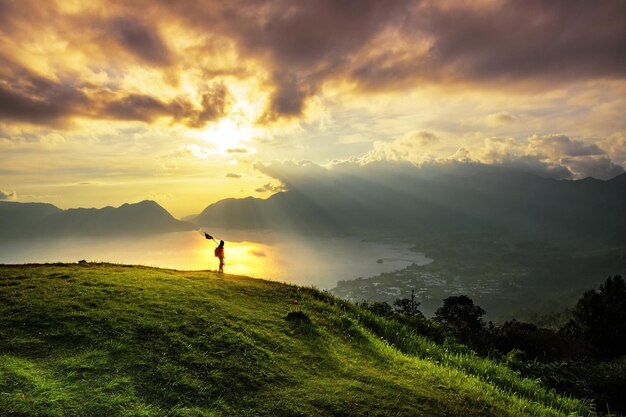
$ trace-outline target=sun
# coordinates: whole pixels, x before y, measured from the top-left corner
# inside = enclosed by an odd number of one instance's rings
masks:
[[[218,149],[226,151],[230,149],[235,149],[243,145],[247,142],[251,141],[252,137],[252,127],[237,121],[230,117],[222,119],[216,123],[207,127],[202,133],[202,137],[213,145]]]
[[[235,104],[227,116],[209,125],[204,129],[198,132],[197,137],[216,150],[216,152],[224,155],[251,154],[256,152],[252,146],[255,139],[266,135],[265,131],[256,125],[254,121],[258,119],[258,111],[250,104],[245,100],[235,100]]]

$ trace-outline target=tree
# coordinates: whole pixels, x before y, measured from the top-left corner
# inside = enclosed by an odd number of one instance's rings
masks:
[[[464,295],[449,297],[443,300],[444,305],[436,310],[434,320],[442,324],[447,330],[451,332],[460,343],[468,344],[480,334],[484,327],[484,323],[481,317],[487,312],[479,306],[474,304],[472,299]]]
[[[586,291],[573,310],[573,318],[565,325],[565,330],[573,335],[581,338],[594,348],[597,354],[604,358],[610,358],[626,354],[626,283],[620,275],[608,278],[600,287],[598,291],[594,290]]]
[[[423,318],[424,317],[422,313],[418,308],[421,303],[416,301],[415,298],[414,290],[411,290],[411,299],[404,298],[395,300],[394,305],[396,312],[404,314],[411,317],[415,316]]]
[[[392,307],[386,302],[379,302],[377,301],[371,302],[364,301],[359,305],[375,314],[385,317],[390,317],[394,314]]]
[[[557,360],[563,358],[564,344],[570,339],[564,339],[553,330],[538,328],[535,324],[524,322],[520,322],[514,319],[506,322],[497,327],[492,325],[490,329],[490,345],[495,348],[504,353],[510,352],[515,349],[523,352],[525,357],[529,359]]]

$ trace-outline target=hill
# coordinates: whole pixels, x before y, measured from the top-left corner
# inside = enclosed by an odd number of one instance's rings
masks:
[[[147,200],[133,204],[124,204],[119,207],[91,208],[79,208],[62,210],[50,204],[36,203],[0,202],[0,225],[0,238],[56,237],[65,236],[98,236],[151,234],[189,230],[196,228],[189,223],[177,220],[161,206],[153,201]]]
[[[533,381],[522,379],[504,366],[472,355],[434,344],[402,327],[322,292],[279,283],[201,271],[193,272],[104,264],[0,265],[0,414],[15,416],[354,416],[567,416],[594,414],[584,402],[555,395]]]
[[[252,198],[223,200],[209,206],[192,221],[198,225],[240,229],[260,228],[294,230],[299,233],[326,234],[350,234],[374,236],[408,236],[479,233],[489,232],[521,239],[579,240],[589,243],[626,244],[626,173],[607,181],[588,178],[581,180],[557,180],[501,167],[472,164],[435,165],[421,168],[402,163],[373,163],[355,170],[346,172],[321,169],[284,180],[289,190],[272,196],[266,200]]]

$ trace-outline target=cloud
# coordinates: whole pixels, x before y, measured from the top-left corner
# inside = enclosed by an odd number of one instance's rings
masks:
[[[325,181],[327,170],[317,164],[308,161],[292,162],[294,161],[278,162],[275,161],[267,164],[259,163],[254,164],[253,168],[270,177],[279,179],[286,189],[291,189],[294,184],[307,183],[311,179],[315,178],[322,183]]]
[[[607,153],[614,159],[618,161],[622,165],[626,164],[626,132],[617,132],[610,136],[601,142],[602,148],[607,150]]]
[[[156,30],[149,27],[136,19],[124,16],[120,16],[110,20],[106,26],[110,32],[124,48],[147,63],[159,65],[166,65],[170,63],[169,51]]]
[[[229,172],[225,174],[226,179],[227,178],[232,178],[237,179],[242,178],[242,175],[238,173]]]
[[[272,75],[271,81],[274,89],[264,120],[274,120],[280,117],[292,117],[302,115],[307,97],[316,93],[322,84],[346,67],[351,54],[364,48],[373,37],[386,26],[395,23],[407,2],[402,1],[380,2],[373,0],[365,0],[357,2],[338,2],[330,0],[292,3],[279,0],[264,5],[253,2],[241,1],[228,3],[224,12],[233,18],[230,23],[222,29],[233,38],[244,53],[261,59]],[[205,24],[206,12],[190,18],[197,22],[200,15],[200,24]],[[183,14],[190,19],[188,12]]]
[[[507,168],[518,171],[525,172],[547,178],[562,179],[570,179],[575,178],[575,174],[570,170],[568,166],[564,164],[542,159],[534,155],[506,154],[508,155],[501,155],[500,158],[490,161],[470,158],[467,162],[478,162]],[[588,176],[584,175],[580,178]]]
[[[547,135],[541,136],[535,135],[530,137],[526,143],[521,143],[513,139],[505,139],[493,138],[485,140],[483,145],[469,150],[467,156],[470,160],[513,168],[537,174],[543,176],[557,178],[579,178],[592,177],[600,179],[608,179],[623,172],[623,168],[610,160],[598,145],[571,139],[564,135]]]
[[[170,117],[172,121],[192,127],[200,127],[211,121],[221,118],[228,112],[231,99],[229,91],[221,82],[207,86],[202,94],[199,108],[182,96],[169,101],[165,101],[150,95],[126,92],[121,90],[116,91],[91,85],[81,85],[79,80],[61,82],[41,76],[14,62],[0,58],[1,67],[0,72],[0,117],[4,119],[55,126],[61,126],[74,117],[150,122],[162,117]]]
[[[222,153],[216,149],[203,146],[196,144],[192,143],[190,144],[185,144],[181,145],[180,150],[183,154],[189,155],[195,158],[204,159],[215,156],[219,155]]]
[[[417,17],[418,27],[433,36],[435,42],[430,52],[433,58],[432,67],[449,67],[455,76],[467,79],[494,80],[523,80],[532,79],[558,81],[608,77],[623,78],[626,74],[626,56],[623,52],[623,46],[626,41],[626,29],[623,24],[623,18],[626,14],[626,3],[619,0],[610,0],[602,3],[602,7],[590,2],[580,2],[573,5],[569,0],[559,0],[547,2],[540,0],[530,0],[522,2],[511,1],[494,2],[492,6],[483,7],[479,5],[469,6],[463,2],[451,7],[427,1]],[[604,30],[588,30],[598,24]]]
[[[396,1],[383,4],[376,1],[367,0],[356,3],[329,1],[292,3],[279,0],[263,4],[249,1],[237,1],[225,3],[207,2],[203,5],[172,5],[169,10],[197,28],[211,27],[213,31],[221,33],[234,41],[240,54],[260,62],[269,75],[267,84],[271,91],[264,115],[258,121],[262,123],[273,122],[282,118],[294,118],[302,115],[306,108],[306,102],[313,95],[317,93],[322,85],[340,71],[351,53],[364,47],[380,28],[389,24],[384,17],[394,14],[398,15],[404,2]]]
[[[250,153],[250,149],[249,149],[245,147],[238,147],[234,148],[230,148],[226,149],[226,152],[230,154],[245,154]]]
[[[413,132],[409,134],[408,140],[418,146],[424,146],[424,147],[432,145],[437,143],[441,140],[434,134],[429,132],[423,131]]]
[[[0,188],[0,200],[13,200],[17,199],[17,194],[15,191],[1,190]]]
[[[613,162],[597,144],[574,140],[564,135],[532,135],[525,143],[512,138],[488,138],[475,146],[458,148],[452,155],[430,152],[426,146],[421,146],[420,141],[424,139],[422,135],[410,134],[402,138],[389,142],[375,142],[373,149],[361,158],[362,163],[377,161],[407,161],[415,164],[434,163],[446,163],[450,161],[469,162],[476,162],[506,167],[552,178],[582,178],[591,176],[600,179],[609,179],[625,171],[620,165]]]
[[[586,157],[567,159],[563,161],[563,162],[574,175],[577,178],[582,178],[591,177],[599,179],[610,179],[625,172],[624,168],[612,162],[608,157],[602,156],[584,156]]]
[[[0,30],[10,41],[0,46],[0,57],[18,61],[33,72],[42,71],[44,90],[24,85],[36,81],[29,75],[21,82],[21,70],[1,80],[0,101],[15,103],[13,109],[3,108],[1,115],[17,120],[46,123],[62,120],[64,116],[102,116],[89,109],[94,103],[84,96],[86,90],[112,89],[122,102],[110,104],[111,113],[119,114],[125,103],[143,97],[143,108],[129,115],[151,122],[155,113],[187,112],[184,104],[195,103],[195,97],[187,97],[191,73],[200,74],[190,85],[199,92],[206,77],[254,78],[267,100],[265,111],[259,122],[266,123],[303,116],[311,99],[331,83],[363,92],[402,91],[427,84],[471,86],[496,83],[500,88],[514,88],[515,83],[531,83],[543,88],[589,80],[626,78],[626,25],[622,24],[626,9],[624,0],[573,3],[569,0],[483,1],[389,0],[291,2],[286,0],[260,2],[251,0],[176,2],[93,2],[69,5],[60,2],[0,1]],[[139,89],[122,88],[129,72],[139,79],[149,68],[174,87],[180,83],[180,97],[172,101],[147,82]],[[195,128],[219,116],[219,105],[212,95],[202,97],[196,117],[173,118]],[[492,123],[511,123],[506,114],[495,115]],[[38,43],[44,48],[29,48]]]
[[[102,115],[115,119],[122,120],[131,120],[150,121],[168,112],[168,104],[148,95],[138,94],[131,94],[110,101],[105,104]]]
[[[561,158],[570,157],[601,155],[605,152],[599,148],[596,144],[588,144],[581,141],[573,140],[564,135],[556,135],[538,136],[536,135],[529,138],[529,143],[527,153],[538,155],[544,155],[554,160]]]
[[[512,139],[487,139],[483,147],[479,147],[470,152],[470,158],[480,162],[505,166],[519,169],[544,176],[558,178],[579,178],[592,177],[600,179],[608,179],[623,172],[623,168],[613,163],[597,145],[571,139],[564,135],[550,135],[540,136],[536,135],[530,137],[525,145]]]
[[[255,189],[255,192],[260,193],[264,193],[268,192],[275,193],[286,191],[287,189],[285,186],[281,185],[272,185],[271,183],[267,183],[261,187]]]
[[[57,124],[71,114],[79,114],[82,108],[88,104],[89,100],[85,93],[74,85],[60,83],[38,75],[28,69],[0,56],[0,118],[21,121],[27,121],[38,124]]]
[[[375,1],[341,2],[329,1],[289,3],[282,1],[264,2],[235,1],[210,7],[173,5],[170,10],[196,26],[210,26],[234,40],[240,51],[261,61],[271,74],[270,82],[274,90],[268,109],[269,118],[288,117],[301,114],[309,97],[317,93],[325,82],[339,79],[354,83],[362,90],[402,90],[425,82],[446,83],[472,83],[535,82],[544,86],[550,83],[603,78],[624,78],[626,74],[626,56],[622,53],[626,37],[622,16],[626,14],[626,6],[622,0],[609,0],[600,6],[591,2],[580,2],[573,6],[566,0],[546,2],[540,0],[484,2],[393,1],[382,3]],[[216,20],[228,15],[230,20]],[[589,30],[592,26],[603,30]]]
[[[485,121],[489,126],[500,126],[515,123],[520,119],[518,117],[508,112],[503,111],[503,112],[494,113],[486,116]]]
[[[97,110],[92,116],[96,118],[107,118],[119,120],[132,120],[149,122],[161,117],[168,117],[175,121],[194,128],[201,127],[210,122],[225,116],[228,111],[230,103],[230,95],[224,84],[216,84],[208,88],[202,95],[201,107],[197,108],[192,103],[181,97],[167,102],[148,95],[138,94],[123,95],[118,98],[112,96],[106,92],[100,96],[102,103],[94,103],[94,106],[100,106],[103,110]]]
[[[374,142],[374,149],[365,156],[363,160],[368,162],[378,160],[422,162],[427,159],[430,159],[428,149],[440,142],[440,138],[433,133],[425,131],[413,131],[398,139],[388,142]]]
[[[275,77],[275,83],[274,90],[270,97],[270,103],[264,114],[259,121],[263,123],[273,122],[281,118],[288,118],[300,116],[304,111],[306,98],[311,95],[314,90],[314,85],[308,85],[303,82],[298,82],[293,74],[282,74]]]
[[[191,126],[196,127],[200,127],[211,121],[221,118],[227,113],[231,104],[232,97],[226,86],[222,83],[215,83],[206,88],[204,92],[201,95],[201,111],[191,118],[192,119]]]

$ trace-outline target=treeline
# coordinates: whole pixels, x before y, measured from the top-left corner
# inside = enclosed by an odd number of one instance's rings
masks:
[[[599,411],[626,413],[626,313],[626,282],[618,275],[609,278],[596,290],[589,290],[579,299],[572,312],[572,318],[558,329],[541,328],[531,322],[521,322],[514,319],[501,324],[487,323],[482,319],[486,312],[465,295],[454,296],[443,299],[443,305],[437,309],[432,319],[426,318],[419,309],[419,302],[412,291],[411,297],[398,299],[391,305],[386,302],[364,302],[359,305],[374,313],[402,323],[439,343],[454,343],[466,345],[480,355],[501,361],[524,376],[535,379],[539,377],[546,386],[561,393],[594,400]]]

